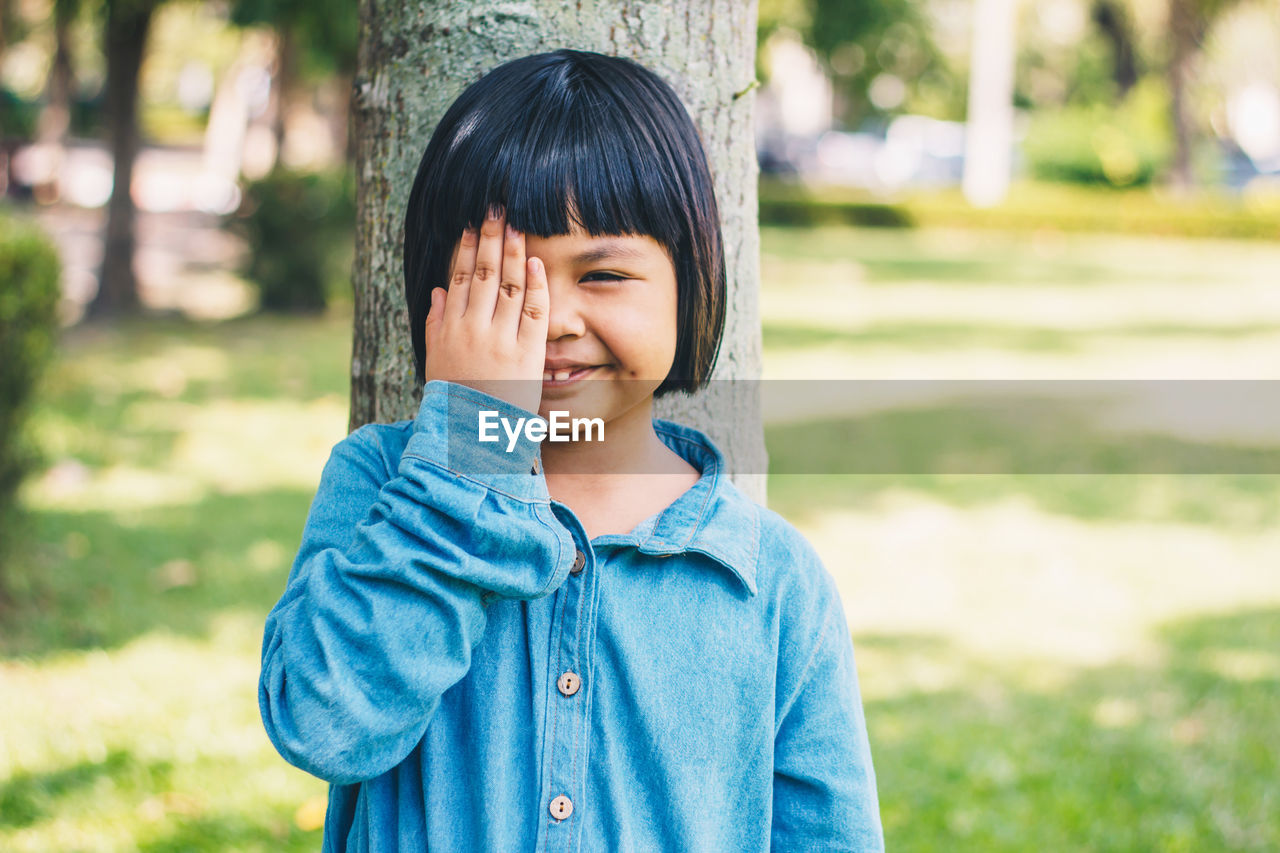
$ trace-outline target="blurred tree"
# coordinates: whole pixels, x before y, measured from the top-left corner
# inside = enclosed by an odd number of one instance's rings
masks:
[[[1132,26],[1127,10],[1121,0],[1095,0],[1091,9],[1091,19],[1110,46],[1112,54],[1112,78],[1115,85],[1115,98],[1117,102],[1123,100],[1138,80],[1137,54]]]
[[[791,28],[817,53],[830,75],[838,96],[837,113],[847,125],[856,125],[869,115],[891,113],[906,109],[937,114],[941,118],[963,118],[964,88],[939,50],[932,35],[932,24],[926,0],[761,0],[759,40],[762,45],[778,28]],[[910,104],[914,95],[920,103]]]
[[[1168,0],[1167,32],[1169,54],[1166,71],[1170,96],[1171,119],[1174,139],[1174,151],[1170,177],[1172,184],[1178,189],[1186,189],[1192,186],[1194,179],[1192,168],[1192,146],[1194,131],[1187,93],[1193,63],[1213,23],[1240,0]]]
[[[103,261],[100,269],[98,292],[87,308],[87,316],[93,318],[138,312],[140,304],[133,264],[134,257],[136,209],[131,193],[134,164],[139,147],[138,106],[139,73],[153,14],[160,0],[105,0],[104,53],[106,61],[105,122],[113,165],[113,185],[107,208]]]
[[[71,122],[71,104],[74,81],[74,71],[70,38],[71,26],[80,10],[81,0],[54,0],[54,30],[55,48],[45,88],[45,104],[41,112],[37,133],[37,142],[48,149],[55,164],[51,172],[51,186],[36,189],[54,199],[58,194],[57,179]]]
[[[270,25],[277,32],[278,52],[269,108],[277,152],[282,151],[286,129],[285,123],[289,105],[296,102],[301,78],[312,75],[337,75],[346,80],[343,90],[350,91],[349,81],[355,69],[358,37],[357,5],[349,0],[232,0],[231,21],[239,26]]]

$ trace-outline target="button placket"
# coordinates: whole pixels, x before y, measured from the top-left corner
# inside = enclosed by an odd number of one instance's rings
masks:
[[[563,597],[563,617],[553,638],[553,655],[550,661],[549,681],[553,682],[561,698],[549,703],[546,732],[548,739],[544,749],[548,764],[543,789],[546,804],[553,819],[545,822],[543,831],[559,835],[567,832],[576,837],[579,820],[567,821],[575,809],[570,794],[580,794],[586,765],[589,736],[587,730],[588,694],[582,690],[589,668],[589,650],[594,632],[596,575],[583,571],[593,559],[590,545],[578,543],[571,568],[571,579],[556,592]],[[549,834],[545,839],[545,849],[559,849],[559,845],[572,844],[568,836],[554,842]]]

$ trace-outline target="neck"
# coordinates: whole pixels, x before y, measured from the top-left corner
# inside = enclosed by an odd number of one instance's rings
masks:
[[[548,479],[564,482],[598,478],[602,475],[625,475],[660,472],[668,468],[671,452],[659,439],[652,425],[652,397],[605,424],[604,441],[544,442],[541,451],[544,471]]]

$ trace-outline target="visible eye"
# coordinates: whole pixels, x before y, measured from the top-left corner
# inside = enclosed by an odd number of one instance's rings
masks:
[[[595,280],[600,281],[621,281],[626,279],[624,277],[611,272],[597,271],[588,274],[583,277],[583,281]]]

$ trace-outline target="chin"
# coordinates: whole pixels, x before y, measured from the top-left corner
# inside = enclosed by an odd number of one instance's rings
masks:
[[[551,411],[567,412],[570,418],[600,418],[606,423],[642,404],[652,401],[652,387],[646,394],[638,395],[634,393],[638,388],[625,389],[633,393],[620,394],[615,383],[602,381],[593,384],[590,379],[570,388],[544,389],[539,408],[539,415],[545,419],[549,417]],[[658,382],[653,382],[653,388],[657,387]]]

